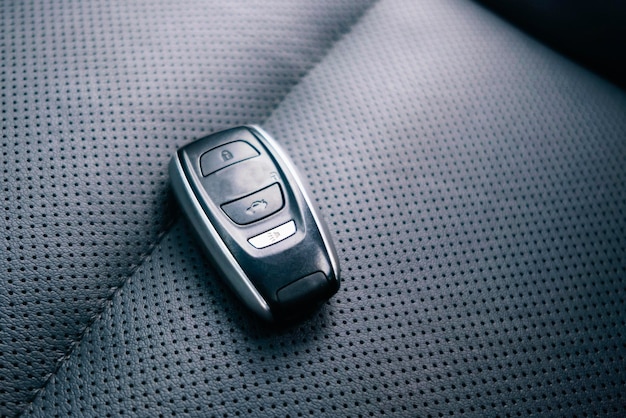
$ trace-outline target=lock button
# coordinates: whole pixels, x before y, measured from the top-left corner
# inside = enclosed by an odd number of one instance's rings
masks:
[[[232,153],[226,149],[221,151],[221,156],[223,161],[225,162],[234,158]]]
[[[221,169],[244,160],[258,156],[259,152],[247,142],[239,140],[211,149],[200,156],[200,166],[202,174],[205,177]]]

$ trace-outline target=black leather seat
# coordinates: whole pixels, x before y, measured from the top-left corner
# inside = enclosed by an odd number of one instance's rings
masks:
[[[2,2],[2,79],[3,255],[0,259],[0,414],[4,416],[123,416],[127,415],[256,416],[432,416],[623,415],[626,411],[626,164],[626,96],[623,90],[546,46],[477,3],[464,1],[378,2],[312,2],[275,1],[246,5],[165,0],[154,3],[113,2]],[[166,165],[176,148],[205,134],[244,123],[259,123],[281,143],[300,169],[330,227],[340,258],[343,282],[339,293],[312,317],[294,326],[277,328],[254,318],[221,282],[201,252],[169,191]]]

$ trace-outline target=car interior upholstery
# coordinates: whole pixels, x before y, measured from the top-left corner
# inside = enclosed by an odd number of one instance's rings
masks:
[[[0,68],[2,193],[0,277],[0,416],[291,416],[625,416],[626,408],[626,8],[615,2],[421,0],[303,1],[180,1],[11,0],[0,3],[2,35]],[[328,226],[339,257],[342,287],[321,309],[291,325],[270,324],[254,316],[234,295],[208,260],[173,197],[167,168],[172,155],[183,145],[214,132],[245,124],[257,124],[274,136],[298,168]]]

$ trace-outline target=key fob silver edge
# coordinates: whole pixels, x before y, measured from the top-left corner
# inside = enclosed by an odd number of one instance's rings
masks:
[[[169,171],[173,189],[184,211],[195,230],[206,230],[209,234],[196,234],[204,246],[205,251],[210,255],[219,270],[225,277],[227,283],[245,304],[255,313],[267,321],[272,321],[273,317],[268,304],[242,269],[210,221],[204,210],[196,199],[189,198],[196,194],[191,185],[177,155],[170,160]]]

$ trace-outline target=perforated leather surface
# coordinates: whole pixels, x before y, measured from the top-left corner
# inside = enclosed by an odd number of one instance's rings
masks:
[[[255,320],[220,282],[198,248],[185,221],[176,221],[108,304],[29,408],[26,415],[48,416],[163,415],[397,416],[488,415],[623,415],[626,411],[625,275],[626,271],[626,95],[547,49],[474,4],[457,1],[396,2],[380,0],[282,102],[263,125],[282,143],[310,184],[313,195],[328,222],[340,256],[343,280],[341,291],[313,317],[291,328],[277,329]],[[145,152],[142,164],[152,160]]]
[[[175,216],[168,191],[167,164],[176,147],[208,132],[243,123],[261,122],[299,79],[364,11],[369,1],[355,2],[262,1],[239,4],[199,1],[102,2],[82,1],[0,2],[1,59],[0,78],[2,109],[2,205],[0,257],[0,415],[17,413],[44,384],[112,294],[141,263]]]

